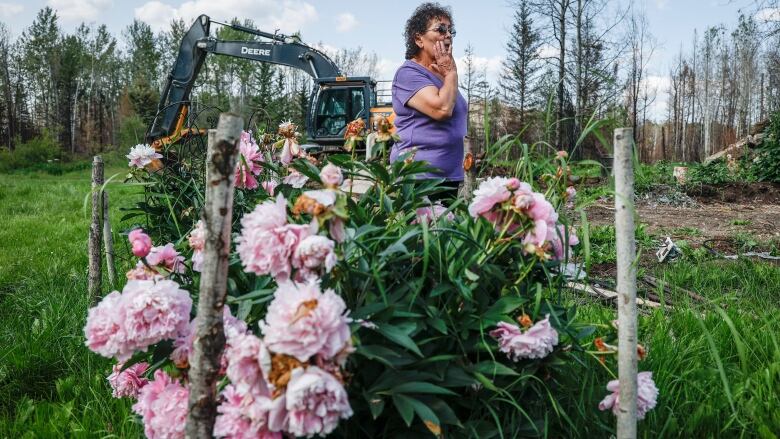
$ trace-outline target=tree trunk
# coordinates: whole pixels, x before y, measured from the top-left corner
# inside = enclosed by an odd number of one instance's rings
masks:
[[[224,112],[220,117],[217,130],[209,130],[205,203],[203,214],[206,232],[195,333],[189,376],[190,380],[189,411],[186,429],[187,438],[211,438],[216,415],[216,387],[221,356],[225,341],[223,322],[223,308],[226,294],[234,186],[233,175],[237,157],[238,144],[244,122],[239,116]]]

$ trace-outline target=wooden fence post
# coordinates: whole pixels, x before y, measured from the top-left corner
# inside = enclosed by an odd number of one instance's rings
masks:
[[[632,128],[619,128],[614,130],[614,163],[613,170],[615,177],[615,216],[617,259],[618,327],[619,350],[618,355],[618,364],[620,408],[617,418],[617,439],[636,439],[637,387],[637,328],[636,285],[637,267],[635,237],[634,210],[633,136]]]
[[[106,265],[110,284],[112,288],[115,288],[117,281],[117,276],[114,258],[113,236],[110,222],[109,205],[109,193],[105,190],[101,192],[102,198],[103,230],[103,241],[106,258]]]
[[[103,209],[102,202],[101,192],[104,181],[104,170],[103,161],[101,156],[94,156],[92,166],[91,189],[91,220],[90,224],[88,246],[89,260],[88,283],[88,291],[90,296],[90,300],[94,302],[100,297],[102,288],[102,266],[101,243],[101,213]]]
[[[468,203],[471,199],[475,188],[476,168],[476,162],[471,141],[471,140],[468,136],[464,138],[464,160],[463,164],[464,172],[464,179],[462,189],[462,198]]]
[[[216,386],[221,356],[225,341],[223,322],[223,308],[226,294],[234,186],[234,173],[240,136],[243,129],[243,120],[235,114],[222,113],[216,130],[209,130],[208,143],[205,200],[203,215],[206,231],[197,313],[197,321],[189,374],[190,382],[189,409],[186,431],[187,438],[211,438],[216,415]]]

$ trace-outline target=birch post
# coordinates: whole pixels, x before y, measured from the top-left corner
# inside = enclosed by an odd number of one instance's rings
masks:
[[[226,294],[234,186],[234,173],[240,136],[244,121],[233,113],[222,113],[216,130],[209,130],[208,137],[207,167],[205,197],[203,216],[206,233],[197,312],[195,334],[189,374],[190,380],[189,409],[186,430],[187,438],[211,438],[216,415],[216,386],[221,354],[225,343],[223,320],[223,308]]]
[[[617,418],[617,439],[636,439],[637,387],[637,328],[636,281],[637,276],[633,192],[634,191],[632,128],[619,128],[614,130],[614,164],[613,169],[615,177],[615,216],[617,259],[618,327],[619,350],[618,348],[618,366],[620,401],[620,408]]]
[[[102,266],[101,243],[101,213],[103,209],[101,193],[104,180],[104,168],[103,161],[101,156],[94,156],[92,166],[91,189],[91,219],[89,231],[88,248],[89,257],[88,280],[88,291],[90,296],[90,300],[94,302],[100,297],[102,288]]]
[[[112,288],[115,288],[117,281],[117,276],[114,258],[113,236],[110,222],[109,207],[109,193],[101,190],[103,223],[103,242],[106,258],[106,265],[110,284]]]

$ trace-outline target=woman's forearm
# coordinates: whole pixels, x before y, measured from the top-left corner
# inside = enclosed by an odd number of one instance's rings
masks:
[[[439,90],[439,96],[441,100],[441,111],[451,118],[455,106],[458,87],[458,78],[456,70],[452,70],[445,75],[442,87]]]

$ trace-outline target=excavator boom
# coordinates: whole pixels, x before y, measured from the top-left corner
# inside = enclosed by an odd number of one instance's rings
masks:
[[[211,53],[294,67],[304,71],[314,78],[316,82],[345,80],[339,68],[327,55],[292,38],[281,34],[272,34],[243,26],[212,21],[207,15],[201,15],[184,35],[176,60],[167,79],[158,107],[158,111],[147,132],[146,138],[150,143],[158,139],[175,135],[182,124],[188,108],[190,93],[207,54]],[[223,41],[210,36],[210,26],[212,22],[254,35],[270,39],[272,41]]]

